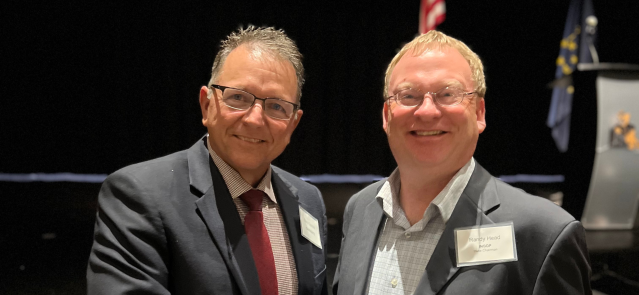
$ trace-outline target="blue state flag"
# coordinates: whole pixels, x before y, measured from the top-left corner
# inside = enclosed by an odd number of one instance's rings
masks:
[[[592,4],[592,0],[571,0],[562,39],[560,43],[560,51],[556,62],[557,66],[555,76],[556,82],[562,79],[567,79],[562,83],[555,83],[553,90],[550,108],[547,120],[547,126],[552,129],[552,136],[559,151],[564,152],[568,149],[572,100],[574,89],[570,77],[578,63],[592,63],[593,59],[596,19],[590,18],[588,23],[587,18],[595,15]]]

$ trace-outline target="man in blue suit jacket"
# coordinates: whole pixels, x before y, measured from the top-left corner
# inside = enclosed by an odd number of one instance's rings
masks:
[[[88,294],[326,294],[325,269],[326,217],[321,194],[317,188],[270,164],[285,148],[302,115],[299,105],[303,80],[301,56],[295,44],[280,29],[248,27],[232,34],[224,41],[214,63],[210,84],[201,88],[199,101],[208,134],[187,150],[124,168],[110,175],[103,184],[98,200],[99,204],[94,239],[87,272]],[[248,215],[259,211],[259,226],[264,229],[258,238],[269,242],[255,244],[255,238],[245,233]],[[257,194],[256,207],[251,207],[244,196]],[[272,254],[271,263],[263,263],[263,258]],[[314,230],[302,236],[302,227]],[[256,252],[265,249],[273,251]]]
[[[478,56],[460,41],[436,31],[430,31],[404,46],[391,62],[386,72],[383,120],[390,147],[398,166],[389,178],[369,186],[350,199],[345,210],[340,258],[333,286],[335,294],[474,294],[590,294],[590,271],[583,226],[562,209],[547,200],[529,195],[494,178],[472,158],[479,136],[486,127],[484,98],[486,89],[482,63]],[[522,99],[515,94],[511,99]],[[465,233],[470,236],[457,239]]]

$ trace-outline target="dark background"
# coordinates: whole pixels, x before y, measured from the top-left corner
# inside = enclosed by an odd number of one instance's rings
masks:
[[[389,174],[395,166],[381,127],[383,72],[400,46],[414,37],[417,29],[419,1],[353,2],[331,1],[257,2],[235,1],[72,1],[3,1],[0,5],[2,29],[0,135],[0,171],[7,173],[45,172],[110,173],[126,165],[164,155],[188,147],[204,134],[198,102],[199,87],[209,81],[211,64],[221,39],[242,24],[269,25],[284,29],[299,45],[307,71],[307,82],[303,90],[302,105],[305,113],[289,147],[276,164],[296,174]],[[565,167],[545,124],[551,93],[546,84],[552,80],[569,1],[452,1],[447,1],[447,19],[438,29],[467,43],[485,62],[488,90],[486,99],[488,128],[481,138],[475,158],[494,174],[562,174]],[[602,62],[639,63],[639,24],[636,19],[639,9],[639,1],[595,1],[594,5],[599,21],[599,55]],[[579,121],[597,119],[582,116]]]
[[[302,108],[305,112],[288,148],[274,163],[297,175],[328,173],[387,175],[396,167],[383,133],[381,119],[383,76],[386,66],[399,48],[417,34],[419,0],[387,1],[292,1],[288,2],[210,1],[69,1],[4,1],[0,2],[0,173],[62,172],[107,174],[127,165],[165,155],[189,147],[204,134],[198,102],[198,88],[208,82],[212,63],[220,41],[241,24],[268,25],[284,29],[302,51],[308,79],[303,91]],[[481,135],[475,158],[493,174],[564,174],[567,181],[551,189],[564,190],[568,212],[580,216],[594,156],[595,100],[580,100],[576,93],[569,153],[558,153],[545,122],[552,92],[546,86],[553,78],[569,0],[514,1],[510,0],[473,1],[447,0],[447,19],[438,29],[467,43],[484,61],[488,89],[486,99],[488,129]],[[92,224],[99,185],[66,184],[50,185],[0,183],[0,247],[4,247],[0,260],[0,292],[8,294],[81,293],[84,287],[73,282],[81,282],[91,241]],[[593,0],[598,22],[598,49],[601,62],[639,63],[639,0],[608,1]]]

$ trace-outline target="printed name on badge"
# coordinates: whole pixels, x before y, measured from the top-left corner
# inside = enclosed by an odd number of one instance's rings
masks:
[[[517,261],[517,255],[513,223],[503,223],[487,225],[483,225],[478,227],[462,228],[455,229],[455,244],[458,267],[486,264],[513,261]]]

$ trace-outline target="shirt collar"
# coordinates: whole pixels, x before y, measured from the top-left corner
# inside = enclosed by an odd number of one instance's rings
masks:
[[[272,185],[271,178],[272,171],[270,167],[262,179],[255,188],[253,187],[244,180],[239,173],[221,158],[213,151],[210,145],[208,135],[207,136],[207,147],[212,159],[222,176],[233,199],[234,199],[240,196],[244,193],[252,189],[256,189],[264,192],[272,202],[277,203]]]
[[[447,184],[443,190],[435,197],[429,206],[433,205],[439,210],[443,220],[445,223],[450,219],[451,215],[473,172],[475,167],[475,161],[472,157],[453,177]],[[403,210],[399,204],[399,195],[401,187],[400,170],[396,168],[383,185],[376,197],[380,205],[387,216],[391,218],[405,219],[406,218]],[[425,210],[424,216],[429,211]]]

